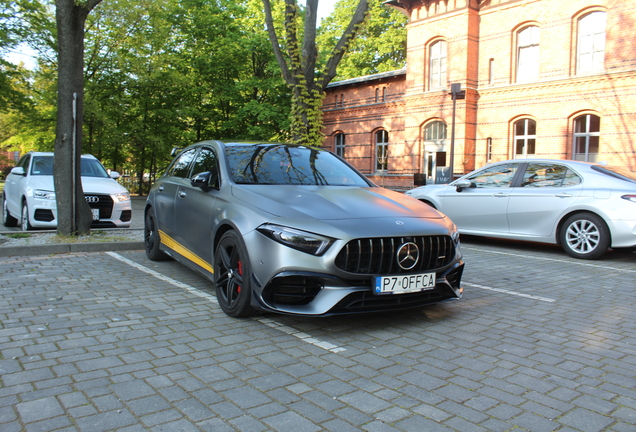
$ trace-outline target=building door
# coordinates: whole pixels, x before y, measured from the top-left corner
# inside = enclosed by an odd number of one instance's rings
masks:
[[[448,183],[450,180],[448,173],[446,146],[446,136],[447,128],[445,123],[441,121],[435,121],[424,126],[424,149],[423,154],[424,160],[422,166],[428,184],[441,183]]]

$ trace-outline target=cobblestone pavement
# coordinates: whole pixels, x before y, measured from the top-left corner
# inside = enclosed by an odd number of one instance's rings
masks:
[[[317,431],[636,431],[636,340],[635,307],[636,254],[609,253],[604,260],[592,262],[572,259],[553,246],[467,239],[463,243],[467,265],[464,277],[466,292],[462,300],[407,312],[317,319],[264,315],[251,319],[232,319],[221,313],[207,281],[175,262],[153,263],[140,251],[110,252],[0,258],[1,283],[0,312],[0,431],[287,431],[294,432]]]

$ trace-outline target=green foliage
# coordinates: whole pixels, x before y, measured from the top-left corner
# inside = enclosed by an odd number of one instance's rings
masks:
[[[394,9],[383,4],[383,0],[369,0],[370,14],[365,24],[351,43],[338,66],[336,80],[341,80],[400,69],[404,67],[406,62],[406,29],[407,17]],[[321,62],[325,62],[356,7],[358,0],[339,0],[332,15],[323,20],[317,36],[318,43],[321,48],[320,55]]]

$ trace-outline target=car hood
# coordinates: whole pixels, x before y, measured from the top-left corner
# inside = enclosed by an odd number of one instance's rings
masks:
[[[95,193],[109,195],[128,191],[125,188],[113,179],[109,178],[86,177],[82,177],[82,185],[85,193]],[[38,189],[52,191],[54,190],[54,181],[53,176],[30,176],[29,181],[30,187],[33,189]]]
[[[321,220],[337,220],[393,217],[442,219],[443,215],[426,205],[413,198],[408,197],[400,193],[378,187],[314,186],[305,186],[283,185],[278,186],[266,185],[235,185],[232,192],[235,197],[260,209],[278,217],[289,218],[311,218]]]

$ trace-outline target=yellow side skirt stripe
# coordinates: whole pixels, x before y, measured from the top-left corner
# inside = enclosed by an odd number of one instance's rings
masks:
[[[199,266],[211,273],[215,273],[213,267],[207,262],[176,241],[165,233],[159,229],[160,241],[161,243],[170,249],[181,255]]]

